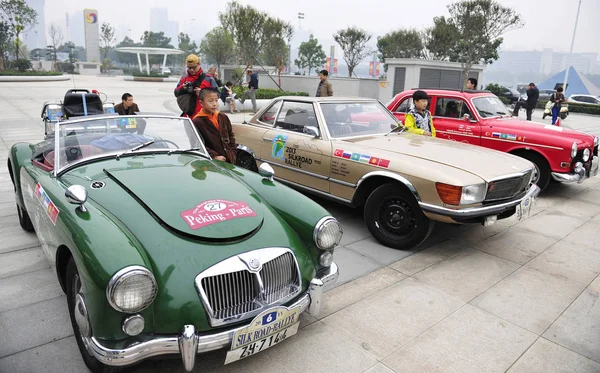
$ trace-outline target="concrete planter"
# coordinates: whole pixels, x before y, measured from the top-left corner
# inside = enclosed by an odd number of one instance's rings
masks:
[[[180,80],[177,78],[169,77],[165,78],[157,77],[152,77],[132,76],[123,76],[123,80],[128,81],[149,82],[168,82],[172,83],[172,82],[176,83]]]
[[[0,82],[47,82],[62,81],[66,81],[71,79],[70,75],[58,75],[54,76],[0,76]]]

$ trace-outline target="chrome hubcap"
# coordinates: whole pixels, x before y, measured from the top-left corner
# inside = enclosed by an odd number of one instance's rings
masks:
[[[82,340],[87,351],[90,352],[90,346],[89,339],[91,336],[91,329],[89,321],[88,314],[83,295],[81,293],[81,282],[79,276],[75,275],[73,279],[74,311],[74,315],[77,326]]]
[[[540,171],[538,166],[536,165],[538,164],[534,164],[534,172],[533,176],[532,181],[533,184],[537,184],[540,178]]]

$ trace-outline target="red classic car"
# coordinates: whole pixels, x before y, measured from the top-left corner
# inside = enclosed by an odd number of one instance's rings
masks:
[[[537,174],[533,180],[542,190],[546,188],[551,178],[563,182],[580,182],[598,173],[598,137],[561,127],[520,120],[511,117],[509,110],[492,92],[484,91],[437,89],[423,89],[430,97],[428,108],[432,114],[437,137],[481,146],[517,155],[527,159],[536,165]],[[397,94],[386,106],[399,120],[404,121],[404,116],[412,108],[412,96],[414,89]]]

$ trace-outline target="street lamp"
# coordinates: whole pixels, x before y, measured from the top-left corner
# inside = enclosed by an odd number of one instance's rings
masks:
[[[299,29],[301,29],[301,20],[303,20],[305,15],[304,13],[298,12],[299,25]]]
[[[581,4],[581,0],[579,0],[579,2],[577,10],[575,23],[573,31],[572,38],[569,55],[568,54],[567,60],[565,76],[563,86],[563,91],[566,98],[567,95],[567,84],[568,78],[571,59],[574,43],[576,32],[578,20],[580,9]]]

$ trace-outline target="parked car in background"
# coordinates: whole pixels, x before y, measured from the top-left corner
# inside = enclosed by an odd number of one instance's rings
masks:
[[[434,222],[493,224],[497,220],[517,214],[520,220],[527,216],[539,188],[531,182],[535,167],[525,159],[478,147],[404,132],[397,119],[376,99],[332,97],[323,98],[305,97],[280,97],[273,100],[246,124],[232,124],[237,141],[244,150],[239,155],[248,168],[256,169],[256,163],[271,165],[277,172],[278,179],[296,188],[354,207],[364,206],[364,221],[375,239],[384,245],[398,249],[409,249],[423,242],[432,231]]]
[[[556,92],[556,90],[550,89],[542,89],[540,90],[539,91],[539,101],[542,102],[547,101],[545,100],[550,100],[551,96]],[[526,94],[524,94],[526,100]]]
[[[498,92],[498,97],[503,97],[509,100],[509,105],[512,105],[519,101],[521,97],[521,95],[516,89],[504,87],[502,85],[500,92]],[[525,94],[525,98],[526,100],[526,96]]]
[[[600,96],[587,95],[583,95],[575,94],[576,95],[572,95],[568,98],[568,102],[570,103],[587,104],[600,105]]]
[[[193,370],[197,354],[219,349],[228,349],[225,364],[256,354],[289,338],[297,332],[300,313],[318,314],[323,300],[321,294],[336,282],[339,273],[332,254],[342,235],[341,225],[323,208],[305,196],[272,180],[273,169],[265,165],[256,173],[211,159],[190,119],[181,117],[139,114],[135,116],[107,116],[84,117],[57,123],[49,139],[36,144],[18,143],[12,146],[8,160],[8,171],[14,186],[19,222],[25,231],[35,232],[65,294],[75,338],[85,364],[94,373],[115,372],[115,368],[132,365],[148,358],[170,355],[179,356],[186,371]]]
[[[163,74],[168,74],[170,75],[172,73],[170,68],[165,66],[166,67],[161,67],[160,69],[160,73]]]
[[[493,93],[486,91],[466,91],[442,89],[434,90],[425,89],[430,98],[430,105],[437,134],[439,138],[481,146],[517,155],[533,162],[537,166],[534,181],[542,190],[546,188],[552,178],[562,182],[583,182],[587,177],[595,176],[598,172],[598,137],[561,127],[520,120],[511,117],[509,110]],[[387,105],[398,119],[404,121],[404,116],[412,106],[412,96],[414,89],[397,94]]]

